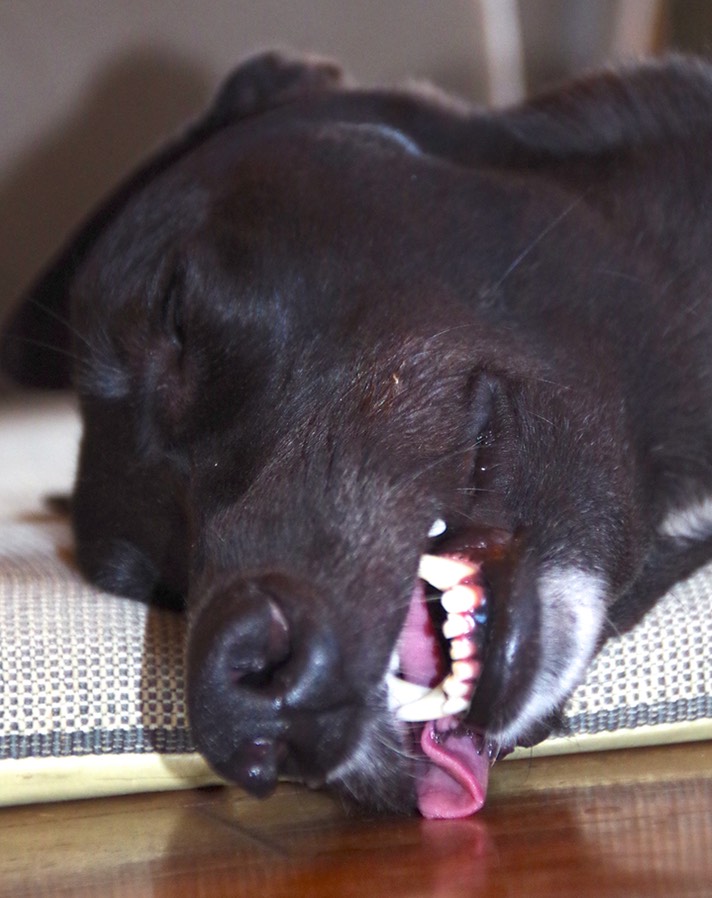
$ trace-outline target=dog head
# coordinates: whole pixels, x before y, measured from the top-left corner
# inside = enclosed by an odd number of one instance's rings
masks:
[[[531,325],[530,308],[545,291],[572,296],[579,288],[560,267],[561,248],[542,248],[504,282],[503,275],[523,247],[564,213],[591,249],[590,224],[563,193],[537,197],[529,186],[456,163],[440,150],[446,121],[456,137],[461,118],[433,100],[350,90],[330,63],[294,63],[269,55],[238,69],[203,122],[141,171],[99,211],[36,289],[34,298],[59,310],[70,296],[74,371],[85,427],[73,506],[78,559],[95,583],[140,598],[185,596],[189,620],[187,671],[191,722],[198,747],[220,773],[265,796],[283,775],[332,786],[368,805],[447,816],[468,813],[482,802],[490,760],[502,750],[533,739],[578,682],[598,643],[607,606],[630,552],[627,466],[615,401],[600,402],[603,372],[575,332],[565,353]],[[38,303],[23,308],[5,344],[32,326]],[[398,121],[404,103],[430,124],[408,131]],[[447,610],[437,599],[455,589],[468,606]],[[504,293],[520,297],[517,317],[499,307]],[[436,684],[454,675],[443,695]]]

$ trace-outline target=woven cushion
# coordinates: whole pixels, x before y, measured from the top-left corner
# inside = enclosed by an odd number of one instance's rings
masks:
[[[218,781],[194,752],[186,717],[182,660],[183,621],[181,616],[99,592],[85,583],[73,565],[71,533],[65,519],[46,510],[42,497],[70,489],[80,426],[70,399],[23,401],[8,405],[0,415],[0,737],[0,804],[205,784]],[[608,644],[567,706],[561,732],[533,750],[537,755],[712,737],[712,615],[712,565],[669,594],[634,632]]]

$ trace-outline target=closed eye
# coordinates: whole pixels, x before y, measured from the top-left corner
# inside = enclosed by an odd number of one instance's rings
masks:
[[[164,290],[161,308],[161,318],[163,330],[170,338],[178,349],[182,350],[185,344],[185,336],[184,307],[183,303],[185,280],[184,272],[182,266],[177,265],[172,268],[169,279]]]

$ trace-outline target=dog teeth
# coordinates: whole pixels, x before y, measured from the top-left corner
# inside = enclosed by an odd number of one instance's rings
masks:
[[[449,653],[451,660],[456,662],[466,660],[474,657],[476,653],[474,641],[466,636],[461,636],[451,640],[449,648]]]
[[[432,688],[412,683],[390,673],[386,678],[389,706],[399,720],[406,722],[423,722],[463,713],[469,708],[481,670],[481,664],[472,657],[453,662],[451,671],[440,684]]]
[[[436,519],[433,523],[428,533],[428,537],[432,539],[442,535],[446,531],[447,527],[446,522],[442,519]]]
[[[449,591],[464,579],[476,573],[476,568],[466,563],[451,558],[426,554],[421,556],[418,575],[422,579],[426,581],[441,592]]]
[[[422,700],[426,695],[432,691],[430,687],[420,685],[410,682],[390,673],[386,679],[389,695],[389,702],[395,707],[402,705],[409,704]]]
[[[389,705],[397,718],[405,722],[424,722],[448,716],[444,709],[448,699],[443,690],[442,685],[431,688],[411,683],[395,676],[389,675],[387,679]]]
[[[475,638],[479,619],[486,618],[484,590],[479,585],[462,582],[476,574],[478,567],[463,561],[444,556],[424,555],[420,559],[419,577],[430,584],[441,593],[440,601],[447,615],[442,627],[443,636],[448,640],[451,669],[441,683],[432,688],[409,682],[398,676],[399,663],[397,653],[392,656],[386,680],[389,707],[397,719],[410,723],[424,722],[462,714],[468,710],[481,672],[481,667]],[[431,529],[431,537],[444,532],[444,523],[438,519]]]
[[[475,630],[475,621],[472,615],[449,614],[442,626],[442,632],[445,638],[449,640],[456,640],[460,637],[466,636]]]
[[[455,716],[463,713],[468,710],[470,703],[470,698],[461,697],[451,697],[443,704],[443,716]]]
[[[479,675],[481,667],[479,663],[471,658],[455,661],[452,665],[452,670],[451,675],[460,681],[468,684],[474,694],[474,681]]]
[[[440,601],[444,610],[450,614],[457,614],[470,613],[474,612],[479,603],[479,590],[475,587],[460,584],[442,593]]]
[[[452,672],[442,681],[442,690],[448,698],[464,698],[471,697],[473,690],[472,684],[462,680]]]

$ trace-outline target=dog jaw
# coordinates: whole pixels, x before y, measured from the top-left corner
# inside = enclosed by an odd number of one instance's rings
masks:
[[[492,738],[504,745],[514,745],[534,727],[555,712],[580,682],[598,646],[604,623],[607,591],[604,579],[596,573],[572,566],[553,566],[540,574],[537,585],[541,618],[540,641],[540,655],[537,668],[533,674],[528,697],[512,720],[491,733]]]

